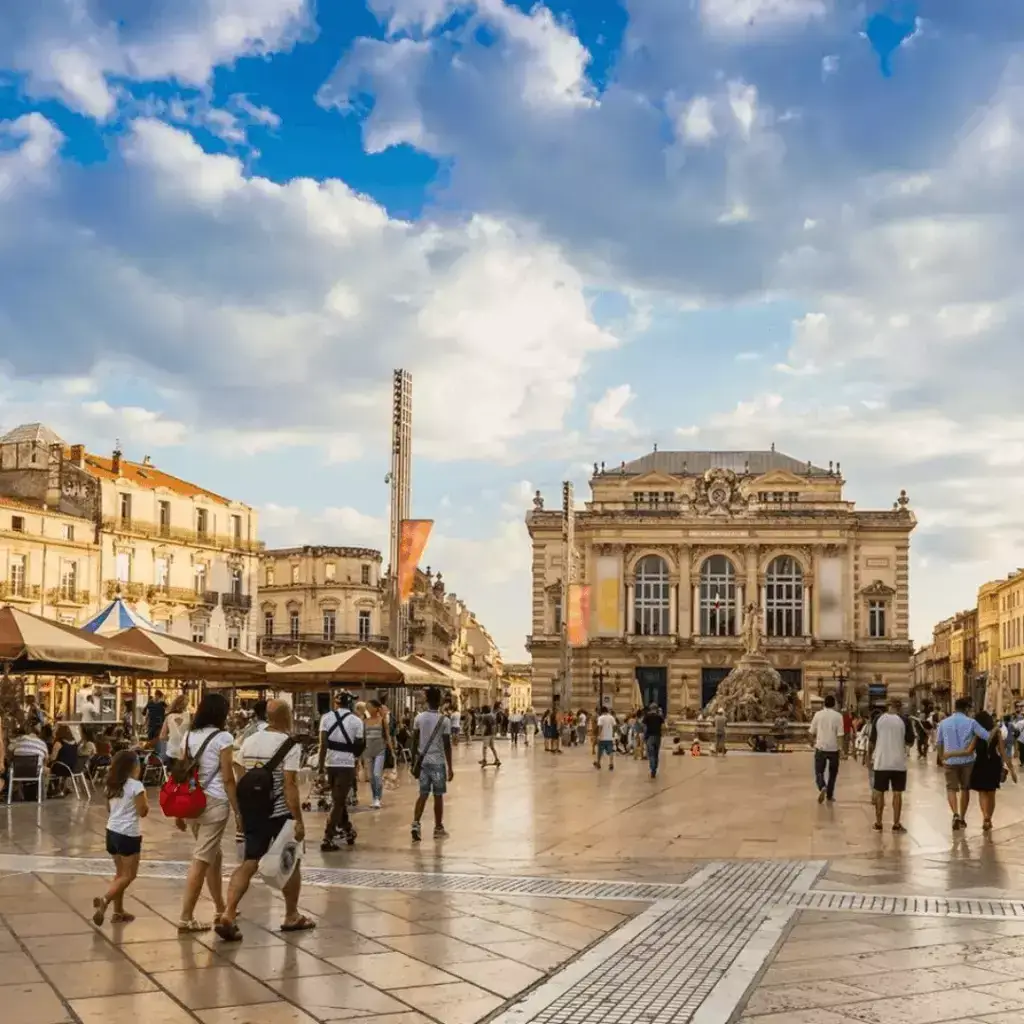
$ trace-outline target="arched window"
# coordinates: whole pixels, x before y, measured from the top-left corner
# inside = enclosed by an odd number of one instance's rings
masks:
[[[803,635],[803,613],[804,590],[802,570],[798,562],[790,556],[778,556],[769,564],[766,574],[766,635],[778,637],[794,637]]]
[[[634,632],[638,635],[668,635],[671,631],[670,620],[669,573],[667,565],[663,559],[655,555],[647,555],[637,563],[635,574],[635,588],[634,609],[635,617]]]
[[[731,561],[723,555],[714,555],[704,561],[700,573],[700,633],[706,636],[727,636],[736,634],[736,593],[735,570]]]

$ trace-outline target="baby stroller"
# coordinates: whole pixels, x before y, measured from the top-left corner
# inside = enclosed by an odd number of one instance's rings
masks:
[[[315,803],[317,811],[328,812],[332,809],[331,784],[327,777],[318,772],[318,749],[317,745],[311,745],[305,753],[302,774],[309,779],[309,789],[306,798],[301,805],[303,811],[312,811]]]

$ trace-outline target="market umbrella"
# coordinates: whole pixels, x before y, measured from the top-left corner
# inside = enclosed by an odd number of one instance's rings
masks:
[[[333,685],[350,685],[357,686],[365,684],[403,686],[427,686],[438,683],[438,674],[362,646],[287,667],[273,666],[267,669],[274,686],[293,686],[312,689]]]
[[[420,669],[437,674],[440,678],[437,683],[462,690],[489,690],[491,684],[485,679],[473,678],[432,660],[418,655],[410,655],[401,660],[406,663]]]
[[[35,674],[63,673],[72,674],[97,674],[109,671],[117,673],[131,672],[158,673],[167,671],[169,661],[159,652],[134,649],[111,639],[86,633],[81,630],[47,619],[8,605],[0,606],[0,661],[8,671]]]
[[[198,644],[163,633],[135,626],[112,636],[117,644],[143,653],[161,656],[167,660],[168,666],[162,674],[172,678],[253,683],[265,678],[267,666],[262,660],[252,659],[235,651],[229,651]]]

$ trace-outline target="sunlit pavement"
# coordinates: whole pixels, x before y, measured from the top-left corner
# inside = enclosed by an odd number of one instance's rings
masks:
[[[411,844],[408,829],[416,787],[406,776],[379,811],[357,810],[357,845],[323,857],[316,848],[324,816],[310,814],[303,909],[320,921],[314,933],[280,935],[281,901],[263,886],[253,886],[243,906],[243,943],[228,948],[211,936],[179,939],[173,930],[189,843],[156,813],[145,823],[144,871],[127,902],[137,921],[96,930],[88,917],[106,867],[103,806],[67,800],[0,810],[0,1006],[19,1024],[120,1021],[297,1024],[358,1018],[368,1024],[466,1024],[492,1016],[524,1022],[638,1021],[724,1023],[739,1016],[765,1024],[820,1024],[1023,1020],[1024,1007],[1024,905],[1015,903],[1024,872],[1024,789],[1003,788],[993,834],[983,837],[976,809],[966,833],[951,834],[940,772],[931,761],[913,763],[901,836],[873,833],[866,769],[844,761],[835,805],[817,805],[808,752],[761,756],[735,751],[724,758],[665,757],[658,780],[649,779],[646,762],[617,757],[615,772],[594,770],[588,750],[512,749],[501,743],[502,768],[479,768],[479,747],[460,747],[446,813],[450,839]]]

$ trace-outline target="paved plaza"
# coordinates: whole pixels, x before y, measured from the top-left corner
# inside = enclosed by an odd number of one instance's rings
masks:
[[[110,868],[103,850],[104,809],[70,799],[0,811],[0,1004],[3,1018],[23,1024],[122,1024],[296,1024],[348,1020],[369,1024],[469,1024],[491,1018],[506,1024],[664,1024],[694,1020],[695,1024],[927,1024],[944,1021],[1002,1024],[1024,1020],[1024,847],[1024,790],[1003,789],[994,832],[984,837],[976,814],[965,833],[951,834],[939,772],[931,762],[913,764],[902,836],[872,833],[866,770],[844,762],[835,806],[816,804],[809,753],[666,759],[660,779],[650,781],[644,764],[618,759],[615,773],[594,771],[587,751],[502,750],[503,768],[481,771],[473,749],[456,752],[456,774],[446,818],[451,839],[412,846],[407,829],[414,792],[408,781],[385,796],[385,810],[357,812],[358,844],[324,858],[311,841],[301,908],[320,923],[313,933],[280,935],[282,904],[276,893],[256,884],[243,903],[243,943],[227,947],[211,934],[179,939],[174,928],[190,844],[156,813],[146,821],[143,870],[126,902],[136,922],[94,928],[91,904]],[[308,819],[310,839],[318,837],[323,817]],[[212,905],[201,902],[198,916],[210,920]]]

